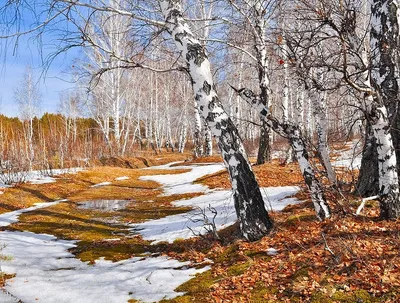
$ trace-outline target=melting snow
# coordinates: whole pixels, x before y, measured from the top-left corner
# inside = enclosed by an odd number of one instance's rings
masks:
[[[130,179],[130,178],[126,176],[121,176],[123,177],[118,177],[114,179],[117,181],[127,180]]]
[[[69,173],[76,173],[83,170],[83,168],[68,168],[66,169],[54,169],[48,172],[52,176],[47,175],[47,171],[39,171],[21,172],[14,174],[10,176],[6,173],[3,179],[8,180],[15,180],[15,182],[22,179],[29,183],[36,184],[41,184],[52,183],[56,181],[56,180],[53,176]],[[10,185],[0,184],[0,188],[5,188],[10,187]]]
[[[1,253],[12,256],[12,260],[1,264],[2,270],[8,273],[17,273],[16,277],[7,281],[6,290],[24,302],[34,302],[39,301],[53,303],[73,302],[80,303],[102,303],[125,302],[130,299],[152,302],[175,297],[181,294],[174,291],[174,289],[191,278],[194,274],[208,270],[209,266],[199,269],[189,268],[187,263],[162,257],[152,258],[133,258],[115,263],[101,259],[92,266],[75,258],[68,250],[76,246],[76,241],[57,240],[54,236],[27,232],[18,232],[2,231],[0,235],[0,244],[7,245]],[[199,209],[206,209],[206,214],[212,219],[211,211],[206,208],[211,204],[217,211],[216,224],[220,228],[230,225],[237,219],[232,201],[232,192],[226,190],[222,191],[210,190],[206,186],[191,183],[198,178],[225,169],[222,164],[201,165],[173,167],[169,164],[152,168],[161,169],[191,169],[191,171],[183,174],[148,176],[141,177],[145,180],[153,180],[163,184],[164,194],[167,195],[202,191],[205,195],[187,200],[178,201],[173,204],[180,206],[189,205],[198,209],[182,215],[176,215],[135,225],[133,229],[139,229],[144,238],[159,241],[172,241],[178,238],[187,238],[193,236],[189,226],[197,232],[204,232],[203,222],[195,222],[199,214]],[[287,197],[299,191],[298,187],[263,188],[262,191],[266,206],[275,210],[280,210],[288,204],[298,203],[297,199]],[[26,209],[0,214],[0,226],[6,226],[17,221],[21,213],[56,204],[64,200],[47,203],[42,203]],[[14,302],[7,296],[0,295],[0,302]],[[91,187],[108,185],[112,182],[102,182]],[[275,254],[275,250],[271,249],[267,253]]]
[[[174,215],[159,219],[137,224],[132,226],[132,231],[137,231],[147,240],[152,240],[156,243],[162,241],[172,242],[179,238],[189,238],[193,236],[193,231],[196,233],[206,233],[204,226],[203,213],[211,220],[213,217],[212,210],[207,207],[210,205],[217,211],[217,215],[215,219],[215,224],[218,229],[224,228],[234,223],[237,217],[234,209],[232,191],[228,190],[220,191],[214,191],[203,185],[199,184],[193,184],[192,182],[205,175],[214,173],[224,169],[223,164],[212,164],[207,166],[181,166],[173,168],[193,169],[189,172],[176,175],[157,175],[140,177],[141,179],[154,181],[163,184],[163,188],[166,195],[179,194],[198,191],[207,193],[205,195],[186,200],[172,202],[177,206],[190,206],[195,207],[193,211],[183,214]],[[295,198],[285,198],[298,192],[300,188],[293,186],[262,188],[261,191],[265,202],[266,208],[278,211],[290,204],[294,204],[300,202]],[[159,167],[170,169],[170,165],[164,165]]]
[[[175,215],[134,225],[132,230],[137,231],[147,240],[152,240],[156,243],[162,241],[172,242],[177,239],[182,238],[186,239],[194,236],[192,230],[196,233],[206,233],[206,229],[204,228],[203,213],[210,219],[214,218],[212,212],[208,207],[210,204],[217,212],[215,223],[217,228],[222,229],[236,222],[237,218],[233,203],[232,191],[223,190],[225,191],[216,191],[210,192],[205,195],[186,200],[174,202],[172,203],[177,206],[191,206],[196,209],[187,213]],[[287,205],[301,202],[295,198],[285,198],[298,192],[300,187],[290,186],[283,187],[263,188],[261,191],[267,208],[271,208],[276,211],[281,210]]]
[[[105,186],[113,184],[110,182],[100,182],[102,183],[95,184],[91,186],[92,188],[97,187]]]
[[[143,176],[139,178],[142,180],[148,180],[155,181],[163,185],[164,195],[182,194],[186,193],[199,192],[205,192],[209,191],[208,187],[201,184],[193,184],[192,182],[199,178],[208,174],[212,174],[225,169],[224,164],[213,164],[205,166],[203,165],[183,166],[179,166],[171,167],[171,164],[159,166],[153,168],[160,169],[191,169],[191,171],[184,173],[180,174],[168,175],[159,175]]]
[[[2,269],[8,273],[17,273],[16,277],[8,281],[6,287],[7,291],[24,302],[68,303],[72,302],[79,303],[121,303],[133,298],[147,302],[159,301],[164,298],[171,298],[181,295],[173,290],[191,278],[194,274],[208,270],[208,266],[199,270],[192,268],[187,268],[188,263],[162,257],[152,258],[133,258],[115,263],[101,259],[96,261],[93,266],[74,258],[67,250],[76,246],[74,241],[57,240],[54,236],[27,232],[0,232],[0,242],[6,245],[2,253],[14,257],[11,261],[2,263]]]
[[[0,226],[7,226],[18,221],[19,216],[23,213],[29,212],[38,209],[47,207],[63,202],[68,201],[66,200],[58,200],[58,201],[42,203],[36,203],[34,206],[27,208],[1,214],[0,215]]]
[[[352,170],[353,169],[358,169],[361,167],[362,151],[362,147],[363,147],[361,142],[357,140],[355,140],[350,142],[346,145],[349,149],[340,151],[340,154],[336,160],[336,161],[331,162],[334,167],[344,167]]]

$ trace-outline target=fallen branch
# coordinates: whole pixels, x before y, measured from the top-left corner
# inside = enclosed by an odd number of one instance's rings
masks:
[[[336,255],[331,249],[328,245],[326,238],[324,233],[321,233],[321,235],[324,241],[324,249],[330,253],[337,264],[339,263],[339,259]]]
[[[380,197],[378,195],[374,196],[365,198],[362,199],[362,202],[358,208],[357,207],[356,215],[359,215],[364,207],[365,207],[365,203],[368,201],[377,199]]]

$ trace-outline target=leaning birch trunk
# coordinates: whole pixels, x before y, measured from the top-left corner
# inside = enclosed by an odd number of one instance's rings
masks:
[[[250,90],[244,88],[239,90],[235,89],[238,94],[249,104],[257,108],[261,116],[271,129],[283,137],[288,139],[291,147],[293,150],[306,184],[310,192],[311,199],[314,205],[317,218],[322,221],[323,220],[330,217],[330,210],[325,198],[322,186],[318,179],[316,178],[314,170],[310,164],[305,142],[301,133],[299,126],[289,122],[285,123],[281,122],[270,114],[269,110],[260,101],[260,99]]]
[[[390,130],[387,108],[397,107],[399,100],[399,57],[398,53],[399,43],[399,8],[400,4],[398,0],[374,0],[371,5],[371,11],[372,15],[371,20],[371,35],[370,44],[372,52],[372,62],[371,82],[376,91],[370,111],[372,128],[377,140],[377,145],[379,172],[380,204],[381,218],[386,219],[394,219],[400,217],[400,202],[399,185],[396,155]]]
[[[179,0],[160,1],[163,15],[166,21],[166,26],[183,58],[186,60],[188,71],[191,77],[195,98],[198,103],[200,114],[207,123],[212,133],[216,137],[224,162],[228,169],[232,186],[235,207],[242,235],[248,240],[252,241],[260,239],[270,231],[273,224],[266,210],[262,196],[236,127],[224,110],[216,92],[212,76],[210,63],[203,47],[199,41],[193,34],[183,17]]]
[[[326,99],[320,95],[326,94],[321,92],[314,88],[309,93],[313,107],[313,111],[315,119],[317,136],[317,148],[319,157],[326,172],[328,180],[332,185],[336,185],[336,174],[332,166],[330,159],[329,152],[329,148],[327,140],[327,131],[328,125],[326,115]]]

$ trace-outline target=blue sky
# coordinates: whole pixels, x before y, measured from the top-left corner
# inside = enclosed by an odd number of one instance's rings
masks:
[[[13,48],[15,44],[9,40],[0,41],[0,92],[1,100],[0,113],[9,116],[18,116],[18,107],[15,102],[14,97],[14,90],[19,84],[27,66],[31,66],[36,78],[40,78],[39,85],[42,96],[41,105],[41,113],[46,112],[57,112],[59,101],[59,92],[74,88],[74,84],[68,82],[71,78],[69,71],[73,61],[78,55],[78,50],[72,49],[66,54],[59,55],[52,63],[45,74],[43,75],[42,58],[57,50],[57,46],[60,42],[58,34],[60,29],[65,34],[69,26],[64,22],[53,25],[50,25],[49,30],[45,30],[39,43],[35,32],[27,36],[20,37],[18,41],[18,47],[14,53]],[[29,9],[22,8],[23,15],[21,21],[21,30],[26,30],[36,26],[36,18],[42,19],[40,7],[33,13],[30,6]],[[9,26],[9,33],[17,30]],[[46,17],[47,10],[44,11],[44,17]],[[8,47],[5,47],[5,43],[8,43]]]
[[[2,100],[0,109],[0,113],[10,116],[18,116],[18,107],[15,103],[14,96],[14,90],[19,84],[27,65],[32,66],[35,76],[39,81],[40,90],[42,94],[41,107],[41,112],[57,112],[59,100],[59,92],[66,90],[71,89],[75,86],[68,82],[72,79],[67,72],[77,52],[65,55],[61,55],[55,59],[45,75],[43,75],[43,69],[41,65],[40,55],[37,47],[25,39],[21,41],[17,54],[13,55],[8,52],[6,58],[2,60],[0,71],[0,95]]]

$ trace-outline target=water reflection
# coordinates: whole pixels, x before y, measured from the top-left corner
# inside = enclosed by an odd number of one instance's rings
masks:
[[[126,208],[127,206],[131,201],[127,200],[90,200],[92,201],[88,201],[80,203],[79,202],[78,208],[83,209],[95,210],[106,211],[116,211],[121,210]]]

